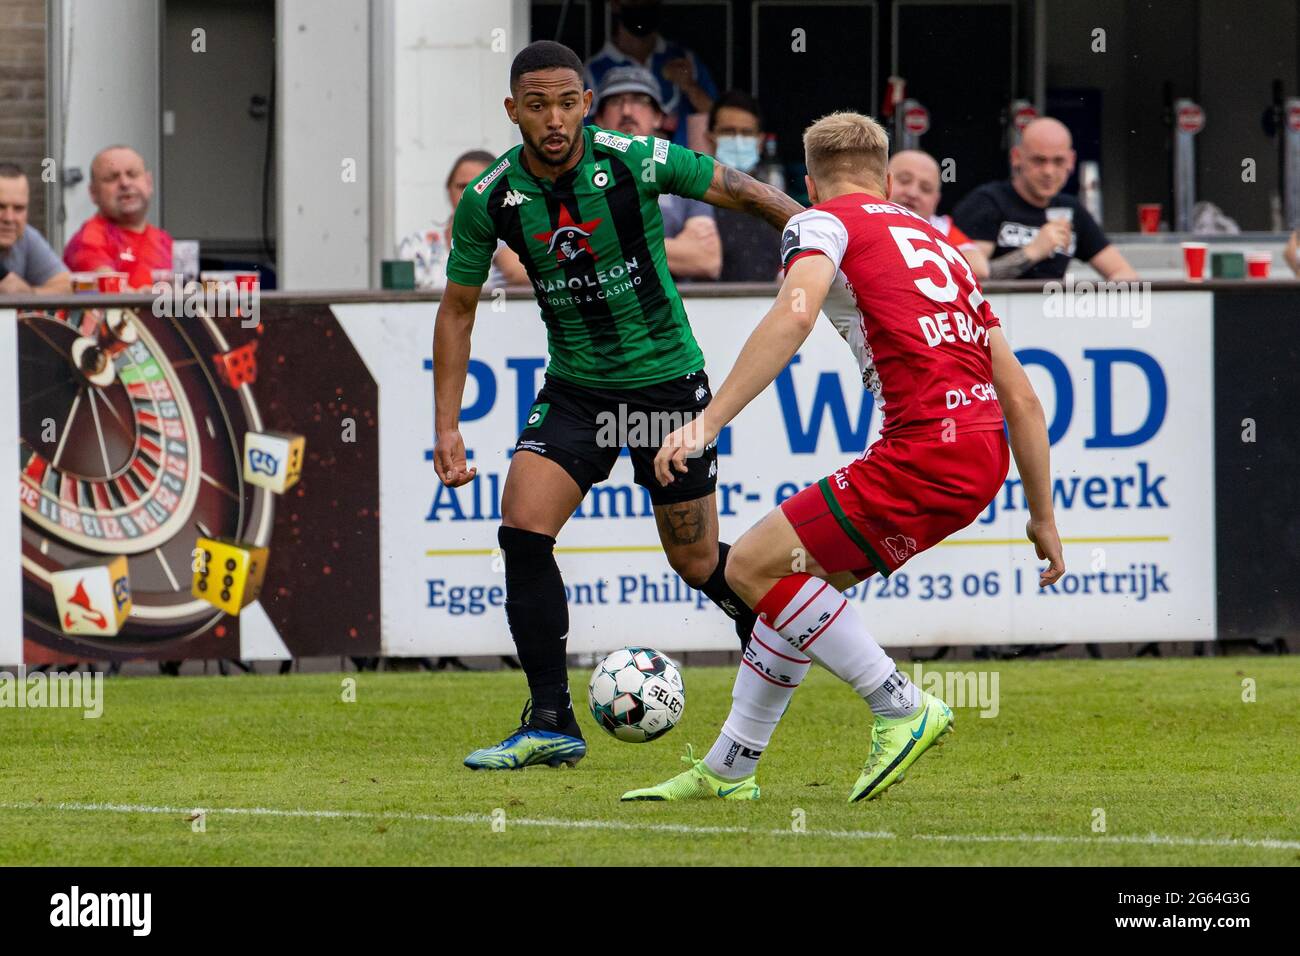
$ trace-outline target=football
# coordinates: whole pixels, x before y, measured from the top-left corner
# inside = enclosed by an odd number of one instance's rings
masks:
[[[678,666],[667,656],[649,648],[629,647],[614,651],[598,663],[592,674],[588,688],[590,710],[597,723],[614,737],[625,742],[644,743],[662,736],[674,727],[684,712],[685,697],[683,681]]]

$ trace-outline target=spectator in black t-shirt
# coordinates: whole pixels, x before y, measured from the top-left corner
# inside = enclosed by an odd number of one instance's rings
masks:
[[[1075,155],[1069,130],[1057,120],[1045,117],[1034,120],[1022,131],[1021,142],[1010,150],[1011,180],[984,184],[967,195],[952,212],[954,221],[990,259],[990,279],[1058,279],[1064,276],[1072,257],[1088,262],[1104,279],[1113,281],[1137,279],[1136,273],[1076,197],[1059,193],[1075,167]]]
[[[781,273],[780,232],[764,221],[746,213],[716,208],[714,215],[722,246],[721,282],[774,281]],[[717,161],[752,175],[759,164],[763,139],[762,120],[757,101],[746,92],[732,90],[715,100],[710,111],[707,138],[708,150]]]

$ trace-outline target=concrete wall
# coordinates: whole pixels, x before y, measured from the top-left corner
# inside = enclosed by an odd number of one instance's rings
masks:
[[[279,282],[284,289],[340,289],[368,287],[370,279],[369,231],[370,227],[370,5],[362,0],[278,0],[277,139],[279,198]]]
[[[506,117],[502,101],[508,93],[508,72],[511,59],[529,40],[528,0],[448,0],[439,4],[420,0],[395,0],[393,23],[392,171],[395,197],[391,240],[420,229],[435,221],[445,221],[451,211],[444,184],[455,156],[478,147],[498,155],[519,142],[517,129]]]
[[[159,0],[62,0],[64,128],[62,166],[80,168],[85,178],[81,184],[63,191],[65,241],[96,211],[88,192],[90,165],[93,155],[105,146],[120,143],[134,147],[144,158],[148,169],[159,169],[160,132],[158,116],[160,70],[159,51]],[[158,222],[159,196],[155,196],[150,215],[151,222]]]

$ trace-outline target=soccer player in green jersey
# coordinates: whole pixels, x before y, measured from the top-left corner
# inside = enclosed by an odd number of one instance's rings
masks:
[[[659,441],[636,442],[636,427],[612,442],[601,422],[663,422],[699,414],[711,399],[704,360],[667,267],[657,196],[666,191],[760,216],[778,228],[804,208],[781,192],[714,160],[657,137],[634,137],[582,124],[594,94],[583,88],[581,60],[558,42],[536,41],[513,60],[505,109],[524,141],[500,157],[467,188],[455,214],[447,284],[437,315],[433,347],[435,387],[436,471],[443,484],[456,488],[475,478],[458,427],[477,303],[499,238],[519,255],[534,289],[548,336],[549,362],[546,377],[516,444],[503,493],[499,542],[506,563],[506,617],[532,694],[519,728],[500,743],[469,754],[464,763],[474,769],[516,769],[535,764],[575,764],[587,751],[569,698],[566,662],[567,604],[554,549],[556,536],[593,485],[607,478],[623,444],[629,448],[636,482],[649,491],[663,548],[672,568],[732,617],[743,644],[752,630],[754,615],[725,582],[727,544],[719,542],[716,503],[717,451],[711,446],[668,489],[656,482],[653,464]]]

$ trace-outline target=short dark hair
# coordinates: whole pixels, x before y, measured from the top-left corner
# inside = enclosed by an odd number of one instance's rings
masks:
[[[14,163],[10,162],[0,162],[0,178],[17,178],[26,176],[25,172],[21,167]]]
[[[576,72],[580,80],[583,76],[583,65],[581,60],[573,50],[563,44],[554,41],[540,40],[530,44],[518,53],[512,63],[510,73],[510,89],[514,90],[525,73],[554,69],[571,69]]]
[[[482,163],[489,166],[496,158],[492,153],[481,149],[472,149],[463,153],[456,158],[449,170],[446,183],[446,187],[450,189],[455,172],[461,164],[468,162]]]
[[[718,111],[722,108],[735,108],[749,112],[755,116],[760,130],[763,128],[763,119],[758,102],[753,96],[741,90],[734,89],[723,93],[713,102],[709,112],[708,129],[712,132],[716,127]]]

